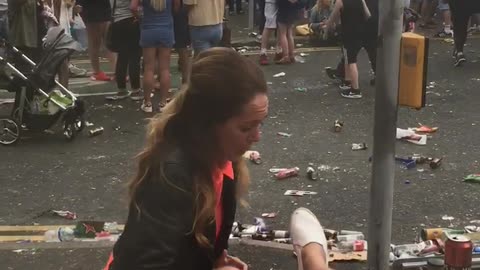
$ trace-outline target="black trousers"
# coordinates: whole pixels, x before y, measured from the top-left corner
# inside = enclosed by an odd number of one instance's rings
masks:
[[[236,11],[238,12],[242,10],[242,0],[228,0],[229,10],[230,11],[232,12],[235,11],[235,3],[236,5]]]
[[[464,47],[467,38],[468,24],[470,18],[473,14],[480,13],[480,1],[476,0],[450,0],[449,3],[452,18],[454,35],[455,50],[458,52],[463,52]]]
[[[263,33],[264,28],[266,20],[265,15],[265,0],[256,0],[255,2],[258,10],[256,18],[257,18],[257,24],[259,28],[259,33]]]
[[[140,34],[140,30],[139,23],[132,18],[129,18],[113,23],[112,35],[114,40],[119,45],[116,45],[118,52],[116,67],[115,71],[117,86],[120,89],[126,89],[126,82],[127,70],[129,74],[131,87],[133,89],[140,89],[140,62],[142,51],[139,44]]]

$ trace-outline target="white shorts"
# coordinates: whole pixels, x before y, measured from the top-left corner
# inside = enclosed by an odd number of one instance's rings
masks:
[[[266,2],[265,5],[265,15],[266,19],[265,24],[265,28],[270,29],[276,29],[277,27],[277,15],[278,9],[276,3]]]

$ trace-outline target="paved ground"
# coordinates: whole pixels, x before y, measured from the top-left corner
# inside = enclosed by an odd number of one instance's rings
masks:
[[[370,147],[372,143],[374,89],[368,86],[368,65],[364,54],[361,58],[361,84],[364,91],[364,100],[346,100],[340,97],[337,88],[329,82],[323,72],[324,67],[336,64],[338,52],[311,52],[305,64],[290,66],[270,66],[265,68],[265,76],[271,84],[271,102],[270,117],[264,127],[262,141],[254,148],[262,153],[264,164],[259,166],[251,165],[252,183],[249,199],[250,208],[240,210],[237,220],[247,222],[264,212],[276,211],[280,215],[269,222],[274,228],[283,229],[288,227],[289,214],[297,207],[306,206],[319,216],[324,226],[333,229],[352,229],[367,232],[368,198],[371,150],[354,152],[350,148],[352,143],[366,142]],[[139,104],[128,100],[117,103],[106,103],[101,96],[84,98],[88,103],[88,121],[105,128],[105,134],[92,138],[82,135],[72,143],[65,142],[60,134],[28,136],[16,146],[1,148],[0,162],[2,170],[0,177],[0,225],[24,224],[61,224],[67,221],[40,214],[49,209],[62,209],[75,211],[81,220],[125,221],[126,214],[125,185],[134,172],[133,156],[141,149],[144,138],[145,116],[139,110]],[[425,147],[399,142],[396,147],[398,155],[422,154],[445,158],[442,167],[436,170],[423,166],[424,171],[397,169],[395,183],[395,199],[392,242],[397,243],[412,243],[421,227],[461,226],[480,217],[475,205],[480,193],[480,186],[462,183],[462,178],[469,173],[478,173],[480,154],[478,141],[480,122],[477,103],[480,96],[479,55],[473,51],[480,46],[480,42],[475,40],[468,55],[473,62],[460,69],[451,68],[450,44],[436,41],[432,43],[429,72],[429,81],[437,82],[435,88],[429,90],[427,107],[420,111],[400,108],[398,126],[405,128],[421,123],[441,127]],[[39,250],[34,254],[15,255],[10,251],[0,251],[0,260],[12,269],[99,269],[105,260],[108,249],[82,249],[78,250]],[[248,248],[233,248],[239,255],[251,264],[253,269],[294,269],[295,263],[288,252]],[[300,177],[281,181],[274,180],[267,170],[274,166],[298,166],[303,169]],[[319,181],[311,182],[306,178],[304,170],[309,162],[319,165],[339,166],[341,170],[323,172]],[[300,189],[318,191],[319,195],[296,198],[283,196],[286,189]],[[76,92],[107,92],[115,90],[111,83],[83,88],[73,87]],[[332,133],[332,126],[335,119],[345,120],[345,127],[342,133]],[[275,135],[280,131],[292,133],[293,137],[285,138]],[[443,214],[455,217],[452,223],[442,220]],[[287,72],[284,78],[273,78],[273,73]],[[336,269],[358,269],[358,266],[347,265]],[[7,105],[0,105],[0,113],[7,113]],[[307,88],[306,92],[295,91],[297,87]]]

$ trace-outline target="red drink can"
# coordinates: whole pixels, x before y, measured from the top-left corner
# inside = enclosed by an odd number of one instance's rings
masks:
[[[472,256],[473,244],[471,240],[461,235],[449,237],[445,244],[445,270],[470,270],[472,265]]]
[[[290,177],[297,176],[299,172],[299,168],[297,167],[293,168],[292,168],[281,171],[276,174],[275,173],[275,177],[279,180],[285,179]]]

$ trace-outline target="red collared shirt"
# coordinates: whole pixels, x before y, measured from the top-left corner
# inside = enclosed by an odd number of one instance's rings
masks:
[[[216,196],[215,219],[216,221],[216,239],[218,239],[221,230],[221,226],[223,221],[223,211],[222,198],[223,182],[225,176],[233,180],[234,178],[234,174],[233,169],[232,162],[228,161],[224,168],[215,170],[212,176],[215,194]]]

